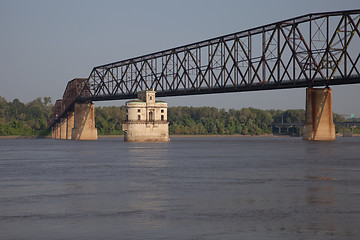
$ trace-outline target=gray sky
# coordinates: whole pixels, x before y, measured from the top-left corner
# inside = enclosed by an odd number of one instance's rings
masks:
[[[10,101],[17,98],[24,102],[28,102],[38,97],[50,96],[54,100],[61,98],[68,81],[78,77],[88,77],[93,67],[202,40],[259,26],[309,13],[353,9],[360,9],[360,0],[294,0],[246,0],[242,1],[218,0],[197,1],[193,0],[147,0],[111,1],[71,0],[53,1],[47,0],[37,1],[0,0],[0,95]],[[214,106],[220,108],[234,108],[253,107],[263,109],[284,109],[305,108],[305,89],[291,89],[254,92],[164,98],[172,106]],[[333,86],[333,111],[339,113],[354,113],[360,116],[360,85]],[[124,101],[111,101],[105,105],[122,105]],[[105,104],[96,102],[97,107]]]

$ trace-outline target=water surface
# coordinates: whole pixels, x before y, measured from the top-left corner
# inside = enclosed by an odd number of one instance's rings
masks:
[[[234,137],[196,138],[172,138],[169,143],[126,143],[120,138],[106,138],[95,141],[74,141],[43,139],[0,139],[0,239],[205,239],[360,239],[360,138],[340,138],[333,142],[306,142],[298,138],[258,138]]]

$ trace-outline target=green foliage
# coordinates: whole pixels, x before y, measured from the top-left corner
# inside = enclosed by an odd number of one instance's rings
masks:
[[[125,121],[126,117],[126,110],[124,106],[122,107],[97,107],[95,110],[95,124],[99,135],[123,135],[124,133],[121,128],[122,123]]]
[[[170,134],[199,135],[209,135],[218,134],[231,135],[235,134],[250,135],[271,134],[273,131],[277,133],[277,129],[272,129],[271,125],[274,123],[297,123],[305,121],[305,112],[303,109],[289,110],[284,111],[280,110],[263,110],[252,108],[244,108],[239,110],[231,109],[228,110],[211,107],[169,107],[168,112],[169,130]],[[47,124],[52,111],[53,106],[50,97],[38,98],[26,104],[22,103],[16,98],[11,102],[7,102],[5,98],[0,97],[0,135],[5,136],[13,135],[34,136],[45,136],[50,134]],[[126,108],[124,107],[97,107],[95,110],[95,119],[96,127],[99,135],[120,135],[124,134],[121,127],[126,118]],[[334,122],[341,122],[347,120],[339,114],[333,113]],[[343,127],[336,127],[337,132],[343,132]],[[360,128],[354,128],[354,133],[360,133]]]
[[[197,108],[191,107],[172,107],[168,109],[169,130],[170,134],[212,134],[223,134],[227,135],[236,134],[248,135],[271,134],[273,130],[269,127],[274,121],[274,116],[277,111],[271,110],[269,111],[251,108],[245,108],[238,110],[230,109],[228,112],[223,109],[219,109],[207,107],[201,107]],[[299,110],[294,110],[294,114],[289,114],[289,121],[298,120],[292,116]]]
[[[50,97],[38,98],[26,104],[22,103],[17,99],[15,99],[11,102],[7,102],[5,98],[0,97],[0,135],[5,136],[13,135],[30,136],[42,136],[49,135],[50,131],[47,126],[47,122],[49,118],[52,111],[51,99]]]

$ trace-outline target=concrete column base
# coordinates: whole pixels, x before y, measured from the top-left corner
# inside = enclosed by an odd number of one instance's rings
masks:
[[[94,104],[92,103],[86,103],[78,104],[80,103],[75,103],[74,122],[74,128],[72,129],[71,138],[74,140],[97,140],[98,138],[97,134],[97,130],[95,127],[95,123]]]
[[[58,123],[56,123],[55,128],[55,139],[60,139],[60,124]]]
[[[55,139],[55,131],[56,133],[54,125],[51,129],[51,138],[54,139]]]
[[[66,139],[71,140],[72,138],[72,130],[74,127],[74,112],[69,112],[67,117],[66,132]]]
[[[331,95],[331,88],[306,88],[306,115],[305,122],[303,128],[303,139],[310,141],[330,141],[335,140],[335,125],[333,122],[332,106]]]
[[[59,139],[66,139],[66,135],[67,119],[65,118],[61,118],[60,121],[59,126],[60,130],[60,134]]]

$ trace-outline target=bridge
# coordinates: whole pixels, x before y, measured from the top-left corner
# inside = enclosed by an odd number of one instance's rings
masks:
[[[360,10],[350,10],[309,14],[222,36],[174,48],[112,63],[99,66],[93,68],[88,78],[77,78],[69,82],[62,99],[57,101],[49,125],[56,134],[59,125],[63,124],[65,119],[77,112],[85,111],[87,115],[93,114],[91,107],[93,101],[115,100],[136,98],[137,93],[143,90],[154,89],[159,97],[251,91],[292,88],[307,88],[307,101],[308,119],[314,118],[309,115],[331,114],[331,91],[329,86],[336,85],[360,83]],[[85,117],[77,121],[78,127],[71,124],[67,129],[72,128],[81,129],[87,124]],[[317,128],[321,121],[311,120],[312,129]],[[311,113],[314,104],[322,109]],[[67,130],[66,138],[71,135],[71,131]],[[311,130],[312,139],[315,131]],[[84,106],[82,111],[80,106]]]
[[[286,130],[286,134],[289,134],[289,129],[295,128],[297,132],[297,134],[301,135],[302,133],[302,127],[303,127],[305,123],[303,122],[289,123],[285,123],[281,122],[283,123],[274,123],[270,125],[270,127],[274,127],[278,129],[278,134],[282,134],[282,130],[284,129]],[[341,126],[343,129],[343,136],[353,136],[354,132],[354,128],[360,126],[360,122],[352,121],[344,121],[342,122],[335,122],[333,123],[337,126]],[[346,128],[350,128],[350,131],[352,132],[348,133],[346,132]]]

